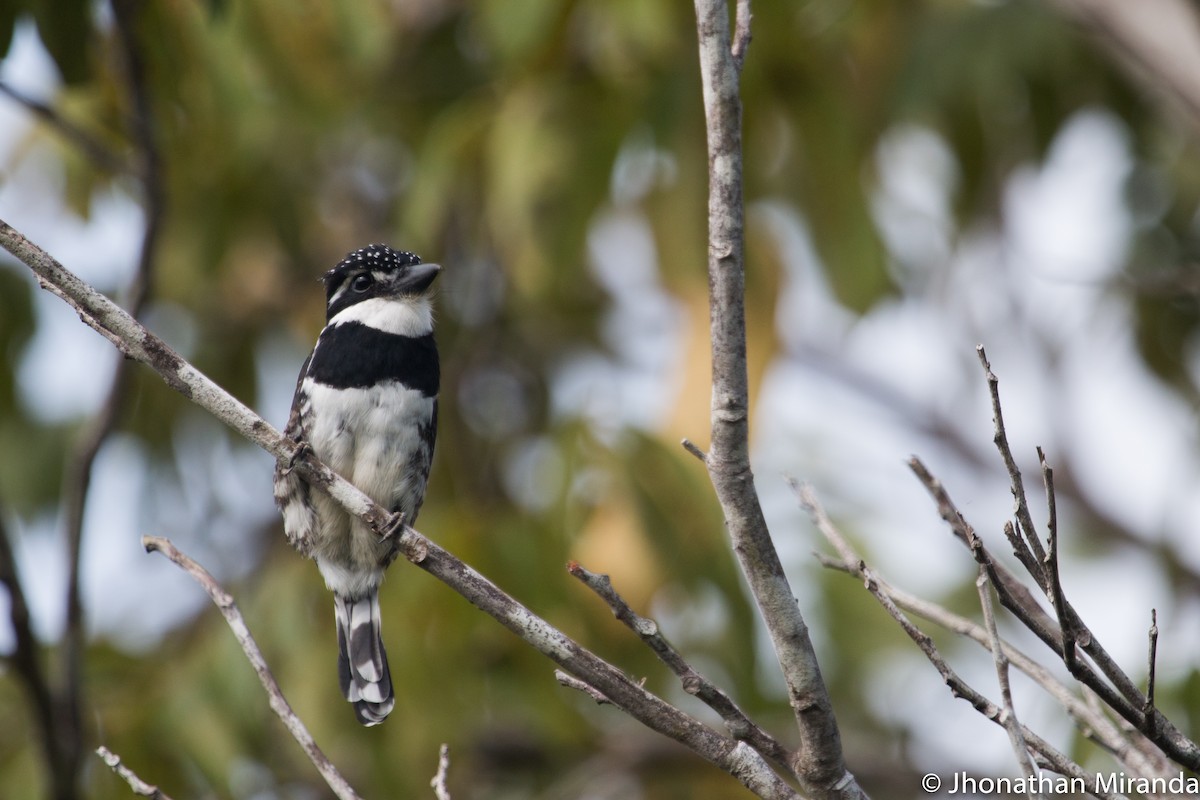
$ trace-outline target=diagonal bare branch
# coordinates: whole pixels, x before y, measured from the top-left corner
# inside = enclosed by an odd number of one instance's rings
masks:
[[[608,575],[591,572],[573,561],[568,567],[568,572],[587,586],[609,605],[615,617],[632,630],[679,679],[685,691],[699,698],[719,715],[734,738],[748,743],[764,756],[781,765],[790,772],[792,756],[778,741],[750,719],[727,694],[693,668],[662,634],[656,622],[636,613],[614,588]]]
[[[268,695],[270,706],[305,752],[335,795],[341,800],[362,800],[319,747],[282,692],[233,598],[204,567],[179,550],[167,538],[146,536],[141,540],[147,552],[159,552],[190,575],[206,592],[225,618]]]
[[[152,798],[150,800],[171,800],[170,796],[163,792],[158,787],[148,783],[141,778],[131,769],[122,763],[120,756],[102,745],[95,752],[115,774],[127,783],[134,794],[140,797]]]
[[[1184,0],[1141,0],[1137,3],[1129,3],[1124,0],[1048,0],[1094,36],[1113,58],[1149,95],[1157,98],[1170,110],[1181,115],[1194,127],[1200,126],[1200,24],[1200,17],[1195,4]]]

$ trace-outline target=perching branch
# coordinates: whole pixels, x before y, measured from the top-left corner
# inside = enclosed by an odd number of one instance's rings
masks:
[[[723,513],[732,547],[760,611],[780,664],[801,738],[792,766],[806,791],[816,798],[847,798],[864,796],[846,768],[837,723],[806,625],[787,580],[763,515],[749,463],[748,428],[748,385],[744,297],[744,210],[742,181],[741,108],[738,83],[749,35],[749,2],[737,3],[737,39],[731,38],[728,0],[695,0],[709,161],[708,256],[712,372],[711,445],[704,461]]]
[[[412,528],[406,528],[398,540],[400,552],[572,674],[602,692],[612,703],[648,727],[679,742],[727,772],[762,798],[793,798],[797,796],[752,747],[719,734],[648,691],[514,600],[482,575]],[[83,321],[114,343],[124,354],[150,366],[170,386],[279,460],[294,463],[294,468],[312,487],[324,492],[382,536],[392,518],[389,513],[307,451],[301,453],[297,443],[286,438],[244,404],[232,397],[102,294],[94,290],[9,225],[0,220],[0,244],[34,271],[41,286],[71,304]]]
[[[145,536],[141,541],[147,552],[159,552],[194,578],[206,592],[225,618],[268,695],[270,706],[300,745],[336,796],[342,800],[362,800],[318,746],[302,721],[288,703],[247,626],[232,596],[226,592],[205,568],[178,549],[166,538]]]

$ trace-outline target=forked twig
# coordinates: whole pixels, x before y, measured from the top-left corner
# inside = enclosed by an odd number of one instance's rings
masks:
[[[765,756],[791,771],[792,756],[778,741],[750,719],[727,694],[693,668],[661,633],[656,621],[637,614],[614,588],[608,575],[591,572],[574,561],[568,565],[568,572],[587,586],[609,605],[615,617],[633,631],[680,680],[682,686],[687,693],[699,698],[719,715],[734,738],[745,741]]]
[[[1023,480],[1007,437],[998,389],[998,379],[992,370],[983,345],[978,345],[976,349],[979,360],[984,369],[992,406],[994,426],[993,440],[1002,458],[1010,478],[1010,486],[1014,499],[1014,509],[1020,530],[1038,563],[1044,565],[1046,560],[1046,554],[1036,532],[1026,495]],[[1044,591],[1048,586],[1044,566],[1032,574],[1035,580]]]
[[[599,690],[585,681],[579,679],[559,669],[555,669],[554,675],[559,684],[565,687],[573,689],[589,696],[598,705],[612,705],[612,701]]]

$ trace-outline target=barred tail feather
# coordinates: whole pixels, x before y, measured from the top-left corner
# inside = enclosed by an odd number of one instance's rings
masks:
[[[386,655],[381,636],[381,616],[377,590],[367,596],[356,600],[335,595],[335,611],[339,650],[338,668],[340,685],[345,698],[353,704],[358,721],[365,726],[377,725],[385,719],[394,707],[394,695]]]

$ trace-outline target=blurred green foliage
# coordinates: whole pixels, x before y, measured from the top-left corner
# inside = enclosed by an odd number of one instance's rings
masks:
[[[703,469],[676,445],[680,434],[706,439],[705,141],[690,5],[619,0],[333,2],[140,3],[137,30],[166,191],[166,227],[156,256],[152,307],[183,315],[193,329],[193,363],[239,397],[257,401],[264,341],[281,334],[302,353],[320,328],[323,302],[315,278],[350,248],[381,239],[446,264],[438,332],[445,372],[437,462],[420,527],[564,630],[667,696],[689,703],[658,663],[562,568],[570,558],[607,573],[641,612],[718,597],[719,614],[680,646],[787,741],[790,711],[768,679],[753,621]],[[996,213],[1001,180],[1017,165],[1040,157],[1060,124],[1079,108],[1103,104],[1128,124],[1137,151],[1165,162],[1172,175],[1169,208],[1143,235],[1128,269],[1147,280],[1138,315],[1147,363],[1190,392],[1182,354],[1197,326],[1191,221],[1200,187],[1193,147],[1180,144],[1125,78],[1041,2],[811,2],[755,4],[754,35],[743,77],[747,199],[779,199],[805,211],[838,298],[859,311],[896,292],[866,190],[879,138],[898,121],[921,122],[945,136],[959,163],[958,215],[963,226]],[[385,588],[385,631],[399,696],[394,718],[380,729],[360,730],[335,688],[332,609],[317,572],[283,545],[278,525],[245,524],[255,566],[230,585],[291,703],[350,781],[368,797],[426,797],[440,741],[453,747],[452,787],[461,798],[614,796],[739,797],[734,781],[553,682],[549,663],[425,575],[399,564]],[[255,677],[217,613],[207,608],[147,652],[128,652],[99,637],[86,660],[86,695],[91,736],[174,797],[308,797],[318,779],[268,709]],[[597,217],[618,207],[650,221],[663,284],[682,301],[689,323],[685,387],[659,430],[600,435],[581,419],[555,411],[552,376],[574,353],[611,350],[600,329],[611,300],[588,260],[587,239]],[[80,1],[19,0],[0,5],[0,48],[7,48],[14,22],[33,21],[63,80],[53,106],[129,164],[137,161],[126,72],[107,9]],[[54,511],[74,425],[47,425],[20,403],[14,375],[35,327],[31,283],[0,269],[0,453],[0,483],[4,508],[28,520]],[[827,618],[854,620],[858,635],[827,641],[826,666],[851,748],[897,757],[896,732],[872,716],[860,694],[865,666],[898,636],[856,588],[836,576],[821,580]],[[175,437],[187,404],[140,369],[132,379],[120,428],[143,441],[156,468],[174,475]],[[34,797],[45,788],[33,737],[16,735],[34,724],[11,672],[0,672],[0,746],[0,784],[6,797]],[[138,196],[137,179],[100,168],[42,124],[28,146],[50,149],[65,172],[62,195],[82,217],[102,189]],[[776,254],[751,237],[747,300],[755,384],[775,345]],[[514,451],[536,440],[553,445],[547,496],[523,507],[506,485]],[[613,166],[633,147],[661,157],[624,195]],[[129,791],[97,762],[88,766],[87,797],[125,798]],[[511,392],[481,391],[477,379],[499,372]]]

